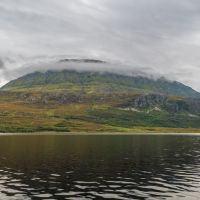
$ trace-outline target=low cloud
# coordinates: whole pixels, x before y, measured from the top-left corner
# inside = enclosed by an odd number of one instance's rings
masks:
[[[4,63],[1,59],[0,62],[0,70],[4,69]]]

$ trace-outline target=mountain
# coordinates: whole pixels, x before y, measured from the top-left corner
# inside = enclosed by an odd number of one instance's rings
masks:
[[[200,132],[200,94],[191,88],[183,84],[176,81],[172,82],[162,78],[156,80],[140,76],[129,76],[115,73],[86,71],[64,70],[60,71],[33,72],[10,82],[1,88],[0,93],[0,132],[20,132],[43,131],[83,132],[181,132]],[[100,61],[92,60],[86,60],[85,62],[95,63]],[[69,59],[61,62],[71,62]]]
[[[140,93],[161,93],[169,95],[181,96],[192,97],[200,97],[200,93],[185,85],[181,83],[174,81],[172,82],[162,78],[155,80],[149,78],[138,76],[130,76],[111,73],[103,72],[76,71],[70,70],[64,70],[60,71],[55,71],[37,72],[26,75],[10,82],[0,89],[6,91],[32,90],[47,90],[45,91],[54,90],[70,90],[68,91],[77,90],[83,90],[89,93],[94,93],[98,92],[103,93],[107,92],[114,93],[114,92],[121,93],[131,93],[135,92]],[[93,62],[90,60],[86,60],[86,62]],[[100,62],[95,60],[94,62]]]

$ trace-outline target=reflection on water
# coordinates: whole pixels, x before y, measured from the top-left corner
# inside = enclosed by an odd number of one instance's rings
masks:
[[[20,199],[18,200],[33,199],[75,199],[79,200],[94,199],[146,199],[150,200],[161,199],[172,199],[195,200],[200,198],[200,137],[190,136],[0,136],[0,199],[4,200]]]

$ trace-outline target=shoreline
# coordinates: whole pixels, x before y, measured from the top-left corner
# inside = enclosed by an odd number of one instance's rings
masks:
[[[173,132],[135,132],[65,132],[67,133],[61,132],[35,132],[15,133],[11,133],[7,132],[9,133],[0,133],[0,136],[49,136],[47,135],[52,136],[74,136],[132,136],[136,135],[153,136],[159,135],[168,136],[200,136],[200,132],[198,133],[191,133],[181,132],[183,133],[177,132],[179,133]]]

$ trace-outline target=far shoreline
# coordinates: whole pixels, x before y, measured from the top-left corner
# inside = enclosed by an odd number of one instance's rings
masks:
[[[187,132],[148,132],[52,132],[48,131],[50,132],[30,132],[8,133],[0,133],[0,136],[135,136],[139,135],[148,136],[186,136],[200,136],[200,132],[187,133]]]

